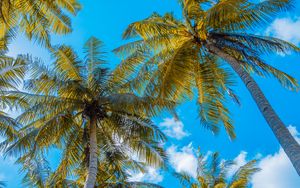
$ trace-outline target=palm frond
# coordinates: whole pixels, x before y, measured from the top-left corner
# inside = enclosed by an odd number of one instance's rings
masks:
[[[70,79],[76,81],[81,81],[82,79],[80,73],[81,72],[80,69],[81,67],[80,62],[77,55],[73,50],[72,48],[65,46],[59,46],[53,53],[54,56],[56,60],[55,66],[56,64],[56,70],[60,73],[64,75],[67,79]]]
[[[50,1],[28,0],[29,1],[19,0],[12,1],[8,0],[3,0],[0,4],[0,11],[1,9],[0,18],[0,51],[6,49],[9,41],[6,39],[16,37],[16,31],[24,32],[26,36],[30,39],[36,40],[41,44],[51,49],[50,38],[50,33],[63,34],[68,33],[72,31],[70,17],[64,13],[70,13],[74,15],[80,10],[81,6],[77,0],[58,0]]]
[[[31,158],[30,155],[25,155],[16,162],[23,165],[22,166],[21,172],[25,172],[25,175],[22,181],[22,185],[29,187],[36,187],[41,188],[45,186],[46,184],[47,179],[51,172],[50,166],[48,162],[43,155],[38,156],[34,158]]]
[[[236,188],[238,187],[245,188],[249,185],[249,181],[250,181],[252,176],[259,171],[261,170],[255,166],[257,162],[256,160],[253,160],[240,167],[233,176],[230,183],[229,184],[229,188]]]

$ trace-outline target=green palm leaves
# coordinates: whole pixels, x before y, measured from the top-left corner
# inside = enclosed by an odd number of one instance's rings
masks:
[[[124,58],[116,72],[129,82],[126,86],[136,91],[180,102],[184,99],[193,99],[193,94],[197,94],[197,103],[199,107],[199,115],[203,125],[209,128],[215,133],[222,124],[231,138],[235,137],[230,113],[225,104],[229,97],[238,102],[238,99],[231,88],[234,83],[231,71],[221,65],[220,60],[225,60],[241,78],[248,88],[270,126],[285,149],[296,169],[300,172],[300,166],[299,157],[294,154],[300,152],[300,146],[293,138],[271,106],[254,80],[250,77],[249,73],[255,73],[260,76],[273,76],[285,87],[292,90],[298,90],[299,86],[296,79],[268,64],[263,59],[263,55],[277,53],[300,52],[299,48],[291,43],[275,38],[248,34],[248,32],[264,23],[268,22],[277,12],[287,10],[292,7],[294,1],[284,0],[272,0],[255,3],[245,0],[224,0],[218,1],[194,0],[179,1],[182,6],[183,19],[179,20],[169,13],[162,15],[154,14],[146,19],[130,24],[124,33],[123,38],[135,40],[115,50],[116,54]],[[279,132],[277,127],[281,127]]]
[[[196,179],[185,173],[175,173],[175,175],[180,181],[184,187],[197,188],[245,188],[249,185],[251,178],[254,174],[260,170],[259,168],[255,167],[257,161],[253,160],[240,167],[235,171],[231,177],[229,175],[234,168],[235,163],[232,161],[228,161],[220,160],[219,154],[216,152],[208,156],[204,156],[200,154],[198,157],[198,166]]]
[[[24,77],[25,73],[25,63],[24,58],[20,56],[15,59],[8,57],[4,55],[0,55],[0,86],[1,108],[4,109],[13,109],[12,104],[14,99],[7,99],[7,97],[6,93],[9,91],[17,89],[18,86],[21,82]],[[6,113],[4,111],[0,111],[0,135],[10,140],[11,139],[16,136],[17,132],[17,128],[19,127],[18,123]]]
[[[167,105],[151,97],[140,97],[130,93],[120,92],[120,86],[111,80],[109,70],[104,67],[103,53],[101,50],[102,42],[95,38],[90,38],[84,46],[85,59],[81,60],[72,48],[65,46],[57,47],[53,53],[55,60],[51,68],[41,65],[38,61],[27,58],[32,74],[31,79],[25,82],[27,92],[11,91],[7,96],[7,100],[12,98],[17,100],[18,107],[25,110],[16,120],[24,126],[18,131],[18,137],[11,142],[3,142],[8,154],[16,154],[30,158],[35,158],[48,149],[54,147],[62,149],[62,160],[53,174],[50,182],[54,185],[59,184],[69,177],[76,177],[76,182],[83,184],[85,178],[90,172],[91,164],[95,164],[95,173],[99,172],[99,176],[95,176],[93,180],[97,186],[106,183],[126,182],[129,170],[142,170],[146,164],[155,167],[163,166],[166,156],[161,145],[165,139],[164,135],[147,117],[154,115]]]
[[[0,54],[0,70],[1,68],[0,75],[0,86],[2,91],[4,91],[16,89],[17,86],[22,83],[22,80],[25,74],[25,62],[23,57],[22,56],[18,56],[16,59],[6,56],[2,54],[1,56]]]
[[[80,8],[80,5],[77,0],[55,0],[51,1],[31,0],[2,0],[0,3],[0,50],[2,51],[7,49],[8,42],[12,38],[16,36],[17,31],[22,32],[30,39],[34,39],[43,45],[49,46],[50,33],[61,34],[65,34],[71,32],[71,23],[70,19],[66,14],[66,12],[76,15],[76,14]]]
[[[199,114],[203,125],[215,132],[217,132],[222,123],[231,137],[235,138],[231,119],[225,103],[228,99],[227,96],[233,96],[235,100],[237,99],[231,87],[234,85],[231,72],[219,62],[217,58],[207,53],[203,47],[197,44],[198,39],[194,38],[185,25],[176,19],[170,14],[160,16],[155,14],[144,21],[131,24],[125,33],[123,37],[133,37],[137,34],[141,36],[143,40],[138,41],[127,44],[115,50],[116,53],[121,55],[126,54],[125,59],[117,69],[118,75],[124,75],[124,79],[130,80],[127,86],[134,90],[138,90],[141,85],[145,88],[143,92],[153,95],[157,95],[163,98],[170,100],[181,101],[192,98],[194,93],[198,93]]]

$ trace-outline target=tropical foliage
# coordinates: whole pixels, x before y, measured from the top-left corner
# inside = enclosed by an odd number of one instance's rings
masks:
[[[82,187],[86,188],[103,187],[161,187],[151,183],[129,181],[133,173],[145,172],[149,166],[156,168],[166,168],[167,158],[163,145],[166,140],[165,136],[151,119],[166,110],[176,115],[175,107],[187,100],[196,100],[201,125],[216,133],[223,127],[231,139],[235,139],[234,125],[227,104],[230,99],[240,105],[239,99],[234,90],[236,73],[245,84],[287,155],[300,176],[300,147],[273,109],[256,82],[249,74],[255,74],[262,77],[273,76],[285,87],[295,92],[299,87],[296,79],[264,61],[264,56],[273,53],[288,54],[292,52],[300,52],[300,48],[288,42],[276,38],[250,34],[265,23],[269,22],[278,12],[286,11],[293,7],[293,0],[267,0],[256,2],[245,0],[179,0],[183,17],[177,18],[171,13],[160,15],[156,13],[145,19],[130,24],[122,37],[131,41],[113,51],[123,60],[113,72],[108,67],[102,42],[93,36],[83,46],[83,57],[79,56],[73,48],[65,45],[51,46],[50,39],[51,34],[66,34],[72,31],[70,16],[76,15],[81,7],[77,0],[0,0],[0,137],[5,139],[0,145],[6,156],[16,156],[24,176],[22,184],[27,187]],[[242,166],[231,176],[229,172],[235,164],[231,161],[221,161],[218,153],[213,153],[209,159],[199,153],[197,173],[195,177],[184,173],[175,174],[184,187],[219,188],[248,187],[251,176],[258,171],[255,159]],[[24,55],[13,58],[6,56],[9,42],[20,33],[50,49],[54,61],[45,63],[39,59]],[[54,150],[61,159],[54,169],[48,161],[48,156]],[[7,110],[15,113],[15,119],[8,115]],[[0,187],[6,187],[5,183],[0,180]]]
[[[4,110],[12,109],[12,105],[9,101],[5,100],[6,95],[5,93],[12,90],[16,90],[19,84],[21,84],[25,74],[25,66],[26,62],[25,62],[23,57],[21,56],[17,57],[16,59],[0,54],[0,95],[1,101],[0,103],[2,111],[0,111],[0,136],[7,138],[10,142],[17,133],[16,130],[19,126],[18,123],[16,123],[14,119],[9,116]]]
[[[40,155],[35,158],[27,158],[23,161],[18,161],[22,166],[21,170],[25,175],[23,179],[23,185],[27,187],[41,188],[50,187],[56,187],[77,188],[83,187],[83,183],[75,180],[70,179],[66,179],[62,180],[59,184],[52,182],[52,177],[57,173],[51,169],[50,165],[45,156]],[[113,178],[109,178],[109,181],[106,182],[99,185],[98,187],[122,187],[127,188],[132,187],[143,188],[141,187],[148,188],[160,188],[160,186],[154,184],[141,182],[128,182],[124,180],[120,182],[116,181],[112,181]],[[100,167],[105,165],[109,166],[111,164],[101,164]],[[108,174],[108,172],[115,172],[109,171],[104,174]]]
[[[233,83],[233,71],[222,65],[221,60],[225,60],[244,82],[265,118],[298,172],[300,175],[300,147],[273,109],[257,84],[249,74],[254,73],[259,76],[273,76],[285,87],[292,90],[299,90],[298,82],[291,76],[266,63],[263,59],[263,55],[274,53],[286,54],[300,51],[298,47],[290,43],[276,38],[247,34],[267,22],[279,12],[287,10],[292,7],[294,1],[286,0],[268,0],[257,3],[245,0],[225,0],[219,1],[197,0],[180,0],[183,18],[178,20],[173,14],[169,13],[162,15],[155,13],[146,19],[130,24],[123,35],[123,39],[130,39],[134,41],[117,48],[114,52],[124,59],[116,70],[117,76],[121,75],[123,80],[129,80],[127,85],[129,89],[149,95],[159,96],[162,98],[181,102],[184,99],[193,99],[193,94],[197,94],[197,103],[199,107],[199,116],[201,120],[201,124],[209,128],[214,132],[218,132],[218,127],[223,124],[230,137],[234,139],[233,125],[228,108],[226,106],[226,100],[229,96],[238,102],[238,99],[231,88]]]
[[[230,171],[234,170],[235,162],[229,160],[225,161],[220,160],[219,153],[215,152],[209,156],[204,156],[199,153],[198,160],[198,164],[197,173],[196,177],[193,177],[188,174],[184,173],[175,173],[175,175],[180,181],[184,187],[197,188],[245,188],[249,187],[251,178],[254,174],[260,170],[259,168],[255,167],[256,161],[254,160],[250,161],[244,165],[238,168],[234,173]],[[231,177],[229,175],[230,173],[233,174]]]
[[[120,84],[110,81],[110,71],[104,67],[104,54],[101,50],[102,42],[95,38],[89,38],[84,47],[85,58],[81,61],[72,48],[65,46],[57,47],[53,54],[55,62],[48,67],[43,65],[37,60],[26,58],[32,74],[25,84],[25,91],[12,91],[7,93],[5,99],[13,101],[17,108],[23,109],[23,113],[15,119],[24,126],[18,130],[18,135],[12,140],[8,140],[2,143],[7,154],[16,154],[22,157],[18,160],[25,165],[33,159],[40,160],[39,156],[51,148],[55,147],[62,150],[62,158],[50,181],[52,185],[58,185],[64,182],[69,177],[75,178],[76,182],[83,184],[86,177],[86,187],[94,187],[95,183],[99,186],[109,183],[122,182],[127,180],[129,169],[133,171],[143,171],[145,166],[163,167],[166,157],[161,144],[165,141],[165,135],[147,118],[154,115],[165,107],[172,107],[172,103],[162,102],[151,97],[139,97],[131,93],[119,92]],[[45,181],[38,180],[37,185]]]
[[[53,0],[49,1],[41,0],[0,0],[0,51],[7,50],[7,46],[10,40],[15,37],[17,33],[23,33],[30,39],[34,39],[40,43],[44,45],[50,45],[50,33],[60,34],[64,34],[69,33],[72,31],[70,18],[67,16],[66,12],[75,15],[80,8],[80,3],[76,0]]]

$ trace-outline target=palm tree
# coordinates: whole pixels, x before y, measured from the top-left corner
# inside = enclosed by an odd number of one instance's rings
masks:
[[[6,96],[7,100],[15,100],[14,104],[24,111],[16,120],[24,126],[18,132],[18,137],[12,141],[3,142],[1,146],[5,149],[7,154],[18,154],[33,158],[40,153],[54,146],[62,149],[62,159],[52,178],[54,184],[59,184],[70,176],[78,178],[78,182],[85,182],[84,187],[91,188],[103,182],[116,181],[115,177],[126,179],[126,169],[142,169],[142,164],[158,167],[163,166],[166,157],[161,144],[165,139],[164,134],[146,117],[154,115],[163,108],[172,107],[172,103],[160,101],[151,97],[140,97],[130,93],[123,93],[118,83],[111,81],[109,70],[104,68],[104,54],[101,50],[102,42],[92,37],[86,43],[84,47],[85,58],[81,61],[71,47],[64,46],[56,47],[53,53],[56,62],[48,67],[44,66],[37,60],[27,59],[30,63],[31,79],[25,82],[25,89],[30,92],[14,91],[8,92]]]
[[[17,122],[6,113],[8,112],[3,112],[11,109],[12,105],[9,101],[13,101],[11,100],[5,100],[5,94],[7,91],[16,90],[19,85],[24,77],[25,73],[25,68],[26,62],[24,61],[24,57],[20,56],[19,55],[16,59],[4,55],[0,53],[0,95],[1,101],[0,106],[1,104],[0,119],[0,136],[1,136],[9,140],[11,140],[17,135],[17,131],[16,130],[19,126]]]
[[[80,3],[76,0],[54,0],[50,1],[36,0],[1,0],[0,5],[0,51],[5,51],[10,40],[15,37],[18,32],[23,33],[30,39],[35,39],[40,43],[44,45],[49,46],[49,41],[50,33],[61,34],[65,34],[71,32],[71,22],[69,17],[65,13],[67,12],[75,16],[80,8]]]
[[[230,88],[222,79],[231,77],[231,70],[225,70],[215,62],[219,59],[225,60],[242,80],[248,89],[264,117],[300,176],[300,147],[276,113],[253,78],[249,74],[254,73],[260,76],[267,76],[271,75],[278,79],[283,86],[296,91],[299,87],[294,78],[264,62],[262,55],[273,53],[282,53],[286,54],[292,51],[300,52],[299,48],[288,42],[276,38],[249,34],[248,32],[270,21],[278,12],[287,10],[293,6],[293,0],[268,0],[255,3],[244,0],[225,0],[219,1],[197,0],[180,0],[184,19],[180,20],[168,13],[163,16],[155,14],[144,20],[130,24],[124,34],[124,39],[135,39],[135,41],[127,44],[114,51],[124,58],[117,71],[124,78],[131,79],[128,86],[135,89],[141,87],[146,94],[160,95],[164,98],[180,99],[187,94],[198,93],[198,102],[200,109],[200,117],[206,121],[211,119],[213,124],[223,121],[226,127],[231,127],[229,112],[224,106],[224,94],[232,95]],[[141,38],[136,40],[137,36]]]
[[[206,158],[209,156],[204,156],[200,154],[198,157],[198,166],[197,170],[196,177],[193,177],[186,173],[175,173],[175,175],[180,181],[184,187],[197,188],[244,188],[248,187],[252,176],[261,169],[255,167],[256,161],[254,160],[250,161],[244,165],[240,167],[233,173],[232,177],[229,177],[229,172],[233,170],[235,163],[229,160],[227,161],[221,161],[217,152],[208,157],[211,159]]]

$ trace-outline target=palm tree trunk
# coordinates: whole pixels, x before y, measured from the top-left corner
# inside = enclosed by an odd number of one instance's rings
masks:
[[[89,165],[88,172],[85,183],[84,188],[93,188],[95,187],[96,179],[98,168],[98,163],[97,158],[98,160],[97,142],[97,131],[96,120],[95,118],[91,118],[90,121],[90,148]]]
[[[206,45],[207,49],[212,53],[225,60],[233,69],[240,77],[248,89],[256,103],[259,109],[263,115],[279,142],[282,147],[292,163],[298,174],[300,177],[300,146],[288,130],[282,121],[276,113],[266,98],[256,82],[240,64],[240,62],[211,43],[209,41]]]

